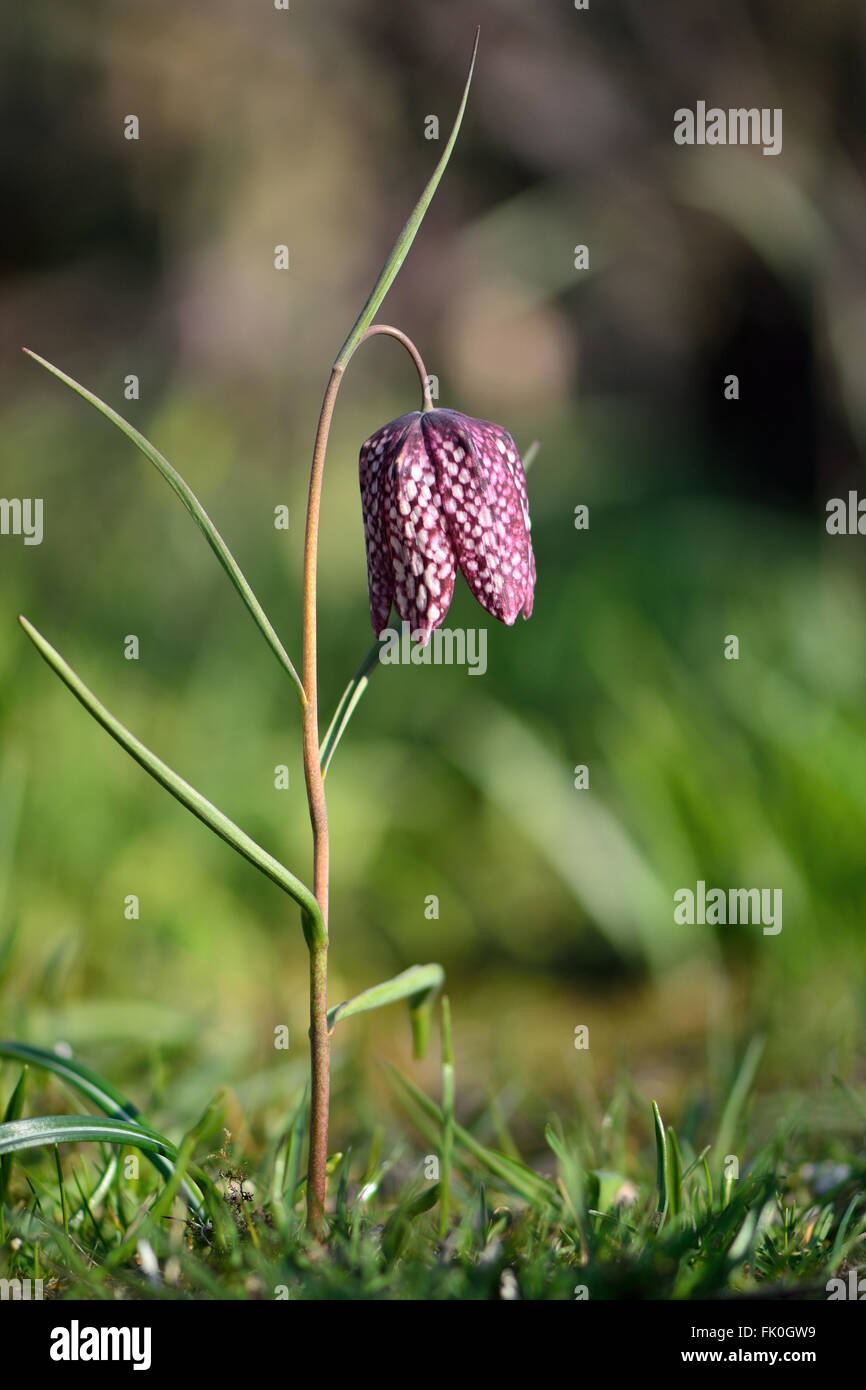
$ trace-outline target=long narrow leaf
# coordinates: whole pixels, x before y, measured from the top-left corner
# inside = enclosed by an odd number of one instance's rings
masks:
[[[111,407],[70,376],[31,350],[24,348],[26,354],[74,391],[114,424],[154,465],[179,498],[200,529],[280,664],[293,681],[303,701],[305,697],[300,677],[251,587],[222,537],[197,498],[179,473],[140,432]]]
[[[156,1153],[175,1159],[179,1151],[170,1141],[129,1121],[84,1115],[57,1115],[22,1119],[0,1124],[0,1155],[19,1152],[32,1147],[50,1146],[66,1142],[83,1142],[87,1141],[127,1145],[149,1153]]]
[[[667,1126],[666,1133],[666,1183],[670,1213],[673,1218],[679,1217],[683,1209],[684,1200],[683,1187],[682,1160],[678,1141],[673,1126]]]
[[[380,651],[383,643],[377,639],[370,648],[345,690],[338,705],[321,747],[320,762],[323,777],[326,775],[331,761],[344,732],[356,708],[368,685],[371,673],[378,665]]]
[[[718,1172],[723,1173],[725,1161],[737,1140],[741,1116],[753,1086],[766,1044],[765,1036],[755,1035],[748,1043],[739,1069],[725,1104],[719,1126],[716,1144]]]
[[[476,59],[480,31],[476,29],[472,53],[465,85],[455,121],[443,153],[428,183],[394,245],[367,300],[335,361],[335,368],[342,369],[347,364],[365,331],[369,327],[397,274],[417,234],[427,210],[448,164],[460,129],[467,102]]]
[[[26,1084],[27,1070],[26,1065],[22,1070],[5,1110],[3,1120],[6,1123],[18,1120],[22,1111]],[[11,1155],[4,1155],[0,1160],[0,1210],[5,1202],[13,1161]]]
[[[652,1112],[657,1162],[656,1173],[657,1195],[657,1211],[661,1216],[665,1213],[668,1203],[667,1180],[667,1138],[664,1124],[657,1103],[652,1101]]]
[[[0,1058],[37,1066],[49,1071],[90,1100],[109,1117],[130,1121],[145,1129],[152,1129],[131,1101],[102,1077],[79,1062],[51,1051],[15,1041],[0,1041]]]
[[[440,1000],[441,1016],[442,1086],[442,1115],[439,1236],[442,1241],[447,1234],[449,1221],[451,1176],[455,1115],[455,1081],[453,1048],[452,1043],[450,1001],[446,996]]]
[[[57,1115],[31,1118],[0,1124],[0,1156],[10,1155],[34,1147],[55,1146],[62,1143],[97,1142],[136,1148],[148,1155],[157,1155],[171,1161],[169,1179],[172,1198],[181,1186],[186,1172],[194,1173],[196,1183],[212,1191],[214,1186],[201,1170],[191,1168],[186,1151],[182,1156],[178,1148],[165,1138],[128,1121],[83,1115]]]
[[[62,1056],[52,1051],[13,1041],[0,1041],[0,1057],[39,1067],[50,1072],[67,1085],[90,1101],[108,1117],[129,1122],[159,1138],[163,1138],[144,1118],[135,1105],[109,1082],[79,1062]],[[174,1171],[174,1165],[156,1150],[147,1154],[148,1159],[163,1177],[170,1178]],[[202,1194],[193,1186],[185,1186],[185,1195],[190,1206],[200,1215],[204,1212]],[[6,1119],[14,1118],[7,1113]]]
[[[328,1027],[331,1032],[340,1020],[368,1011],[386,1006],[408,998],[412,1018],[416,1057],[423,1055],[429,1036],[429,1016],[433,1001],[444,981],[444,970],[440,964],[431,963],[423,966],[413,966],[392,979],[369,988],[351,999],[333,1007],[328,1013]]]
[[[203,1135],[207,1134],[222,1105],[222,1098],[218,1096],[207,1105],[199,1119],[183,1137],[173,1154],[173,1172],[145,1218],[155,1226],[169,1213],[174,1201],[184,1184],[184,1178],[191,1165],[192,1154]],[[141,1233],[141,1227],[137,1225],[135,1230],[128,1232],[121,1245],[112,1250],[105,1260],[106,1268],[120,1266],[137,1246]],[[218,1199],[211,1204],[215,1232],[222,1247],[227,1244],[230,1224],[222,1203]],[[207,1180],[211,1197],[215,1195],[214,1185]]]
[[[162,786],[216,834],[281,888],[299,904],[315,930],[325,935],[320,909],[312,892],[283,865],[263,849],[201,794],[147,748],[104,707],[61,656],[25,617],[19,616],[19,622],[46,662],[99,724]]]

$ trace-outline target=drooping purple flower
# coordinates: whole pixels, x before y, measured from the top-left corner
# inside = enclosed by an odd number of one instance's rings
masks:
[[[361,447],[359,469],[366,544],[371,620],[377,636],[387,624],[392,602],[422,644],[444,620],[452,598],[458,567],[480,605],[495,617],[510,626],[521,611],[526,619],[532,611],[536,572],[530,537],[530,522],[523,464],[511,434],[497,425],[445,409],[410,413],[382,427]]]

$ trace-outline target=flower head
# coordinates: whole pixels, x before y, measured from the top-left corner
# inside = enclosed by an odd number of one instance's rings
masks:
[[[420,642],[426,643],[432,630],[443,622],[451,601],[458,567],[481,606],[509,626],[521,611],[526,619],[532,612],[535,576],[524,469],[512,435],[497,425],[445,409],[410,413],[382,427],[361,447],[359,467],[366,542],[371,619],[377,635],[386,626],[393,602]]]

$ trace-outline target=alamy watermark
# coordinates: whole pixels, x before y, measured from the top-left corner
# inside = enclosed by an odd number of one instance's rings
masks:
[[[764,935],[775,935],[782,931],[782,889],[734,888],[724,890],[719,888],[707,890],[705,880],[698,880],[695,890],[683,888],[674,891],[674,920],[676,924],[723,925],[762,925]]]
[[[694,111],[689,108],[678,108],[674,114],[674,141],[679,145],[762,145],[762,154],[772,156],[780,154],[782,149],[782,108],[728,108],[708,107],[705,101],[699,100]]]
[[[44,1297],[44,1284],[42,1279],[32,1279],[28,1278],[23,1279],[17,1278],[0,1278],[0,1301],[42,1301]]]
[[[464,629],[435,628],[425,646],[418,639],[423,635],[420,629],[412,633],[409,621],[403,621],[399,632],[393,628],[384,628],[379,636],[383,643],[379,658],[381,664],[466,665],[470,675],[483,675],[487,668],[487,628]]]
[[[116,1361],[131,1362],[134,1371],[151,1369],[152,1328],[148,1327],[83,1326],[74,1318],[69,1326],[59,1326],[52,1329],[49,1355],[52,1361]]]
[[[839,497],[829,499],[826,504],[827,515],[825,524],[827,533],[831,535],[866,535],[866,498],[861,498],[856,490],[848,490],[847,499]]]
[[[858,1278],[859,1271],[855,1269],[849,1269],[847,1277],[847,1284],[842,1277],[833,1277],[826,1283],[825,1288],[829,1301],[849,1300],[854,1301],[866,1301],[866,1278]]]
[[[0,535],[5,536],[11,535],[23,536],[25,545],[40,545],[43,538],[43,498],[0,498]]]

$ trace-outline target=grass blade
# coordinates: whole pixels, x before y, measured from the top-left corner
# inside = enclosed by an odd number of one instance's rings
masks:
[[[857,1192],[851,1199],[841,1219],[827,1263],[828,1270],[834,1271],[839,1263],[846,1253],[846,1243],[845,1238],[851,1221],[856,1210],[862,1199],[862,1193]],[[848,1241],[849,1245],[862,1238],[863,1232],[859,1231]]]
[[[87,1141],[126,1145],[176,1159],[178,1151],[170,1141],[152,1131],[125,1120],[84,1115],[59,1115],[22,1119],[0,1124],[0,1155],[16,1153],[32,1147],[49,1146],[67,1142],[83,1142]]]
[[[717,1161],[719,1174],[723,1173],[725,1159],[732,1151],[732,1147],[735,1142],[742,1112],[752,1088],[764,1050],[766,1041],[763,1036],[755,1036],[749,1042],[738,1072],[730,1091],[722,1113],[717,1136]]]
[[[15,1121],[20,1117],[23,1108],[27,1071],[26,1065],[22,1069],[17,1083],[12,1092],[3,1117],[3,1123]],[[10,1178],[13,1160],[11,1155],[4,1155],[0,1160],[0,1217],[2,1217],[2,1207],[5,1202]]]
[[[147,748],[106,709],[59,654],[26,618],[18,616],[22,627],[44,659],[96,721],[119,743],[132,758],[174,797],[217,835],[280,887],[300,905],[313,930],[325,934],[320,909],[312,892],[283,865],[263,849],[201,794]]]
[[[558,1202],[558,1194],[553,1185],[524,1165],[483,1145],[461,1126],[454,1123],[454,1137],[467,1151],[502,1182],[515,1191],[535,1207],[555,1206]],[[444,1117],[439,1106],[396,1068],[389,1065],[387,1069],[392,1080],[414,1108],[416,1116],[428,1123],[425,1131],[434,1142],[441,1130]]]
[[[574,1223],[577,1239],[584,1253],[589,1251],[589,1235],[586,1218],[588,1211],[586,1174],[573,1145],[569,1145],[563,1134],[559,1133],[552,1123],[548,1123],[544,1129],[545,1140],[557,1159],[559,1174],[557,1185],[562,1198],[564,1207],[563,1218],[570,1214]]]
[[[672,1126],[668,1126],[666,1132],[666,1157],[667,1161],[666,1178],[667,1191],[671,1216],[675,1218],[680,1216],[683,1209],[684,1196],[683,1191],[683,1178],[682,1159],[675,1131]]]
[[[173,1170],[165,1186],[150,1209],[145,1219],[158,1231],[160,1222],[169,1212],[183,1184],[185,1175],[190,1168],[192,1155],[203,1133],[208,1131],[222,1104],[222,1098],[218,1097],[209,1103],[199,1120],[184,1136],[174,1155]],[[105,1268],[117,1267],[123,1263],[137,1247],[142,1231],[143,1223],[136,1225],[135,1229],[129,1232],[123,1242],[105,1258]],[[229,1235],[228,1219],[222,1203],[218,1200],[213,1203],[212,1214],[215,1220],[215,1234],[221,1247],[225,1248]],[[212,1195],[213,1186],[209,1184]]]
[[[290,1211],[294,1205],[299,1178],[304,1135],[306,1129],[308,1102],[308,1087],[305,1086],[303,1095],[295,1113],[291,1126],[281,1193]]]
[[[382,1235],[382,1251],[386,1266],[390,1266],[398,1257],[411,1233],[412,1222],[431,1208],[439,1197],[438,1184],[433,1184],[429,1189],[413,1195],[402,1202],[389,1218]]]
[[[364,306],[340,351],[334,365],[335,369],[344,369],[365,331],[369,327],[409,251],[450,159],[461,125],[467,102],[476,59],[480,30],[476,29],[470,63],[460,105],[445,149],[428,183],[394,245]]]
[[[60,1157],[59,1147],[55,1143],[54,1148],[54,1159],[61,1206],[61,1224],[64,1236],[68,1240],[69,1236],[68,1215],[64,1177]]]
[[[102,1077],[77,1061],[31,1045],[12,1041],[0,1041],[0,1057],[39,1067],[50,1072],[67,1085],[90,1101],[109,1118],[126,1121],[159,1138],[163,1138],[144,1118],[133,1103]],[[174,1165],[158,1151],[146,1153],[149,1160],[162,1176],[169,1180],[174,1170]],[[193,1186],[185,1186],[185,1195],[189,1205],[199,1216],[204,1212],[202,1194]],[[6,1120],[15,1118],[7,1109]],[[2,1158],[0,1164],[6,1163],[8,1159]]]
[[[442,1115],[439,1236],[442,1241],[447,1234],[450,1210],[450,1190],[454,1133],[455,1081],[451,1026],[450,1000],[443,996],[441,1003],[442,1073]]]
[[[221,535],[184,479],[142,434],[111,407],[71,377],[33,351],[25,348],[25,353],[88,402],[119,429],[153,464],[179,498],[200,529],[280,664],[295,684],[303,704],[305,697],[300,677],[248,582]]]
[[[57,1053],[26,1044],[12,1041],[0,1041],[0,1058],[37,1066],[49,1071],[90,1100],[109,1117],[130,1121],[145,1129],[152,1129],[131,1101],[96,1073],[75,1060],[61,1056]]]
[[[665,1129],[657,1103],[652,1101],[652,1111],[657,1157],[656,1180],[658,1195],[657,1212],[660,1216],[664,1214],[668,1204],[667,1183],[667,1143]]]

